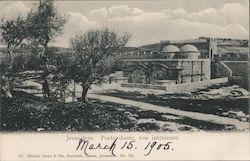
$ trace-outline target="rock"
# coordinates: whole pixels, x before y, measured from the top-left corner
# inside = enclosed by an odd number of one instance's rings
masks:
[[[135,117],[135,118],[140,116],[136,114],[132,114],[129,116],[134,117]]]
[[[49,109],[46,105],[38,105],[36,108],[42,111]]]
[[[120,111],[125,111],[125,109],[123,108],[118,108],[115,110]]]
[[[241,111],[237,112],[233,111],[229,111],[229,112],[228,116],[232,118],[240,118],[245,117],[245,114]]]
[[[140,130],[139,126],[135,124],[134,127],[131,128],[132,131],[139,131]]]
[[[237,116],[236,112],[232,111],[229,111],[228,116],[231,118],[236,118]]]
[[[131,115],[133,114],[127,111],[123,113],[125,114],[123,115]]]
[[[37,128],[37,131],[44,131],[46,129],[42,128]]]
[[[245,117],[243,117],[239,119],[241,121],[248,122],[248,119]]]
[[[95,125],[95,128],[99,129],[100,128],[99,125]]]
[[[235,130],[236,128],[236,127],[232,125],[229,125],[225,127],[225,130],[228,130],[226,131],[231,130]]]
[[[149,119],[139,119],[138,122],[139,124],[148,123],[155,123],[156,121],[157,120],[151,118]]]
[[[192,96],[192,93],[187,91],[184,91],[180,93],[183,97],[184,96],[188,97]]]
[[[67,102],[73,102],[73,97],[66,97],[64,101]]]
[[[230,92],[230,96],[235,97],[243,96],[243,93],[242,92],[237,90],[234,90]]]
[[[175,120],[182,119],[180,117],[169,115],[163,115],[161,116],[167,119]]]
[[[224,116],[228,116],[229,114],[229,112],[223,112],[222,115]]]
[[[236,113],[237,117],[245,117],[245,114],[241,111],[240,111]]]
[[[129,117],[130,120],[134,122],[137,122],[137,119],[134,117]]]

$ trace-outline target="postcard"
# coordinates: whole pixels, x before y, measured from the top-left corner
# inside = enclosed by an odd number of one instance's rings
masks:
[[[1,110],[0,157],[1,161],[39,161],[50,160],[54,161],[79,160],[250,160],[249,115],[249,1],[243,0],[218,1],[214,0],[140,0],[84,0],[80,1],[38,0],[36,1],[0,1],[0,34]]]

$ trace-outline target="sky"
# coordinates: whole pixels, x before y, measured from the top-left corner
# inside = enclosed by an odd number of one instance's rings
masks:
[[[55,4],[60,14],[67,14],[69,18],[67,23],[64,27],[63,34],[59,36],[49,45],[65,47],[69,47],[69,40],[77,34],[86,32],[93,29],[97,29],[107,27],[121,34],[127,32],[131,33],[132,37],[126,46],[139,46],[147,44],[156,43],[162,40],[181,40],[197,38],[201,36],[244,39],[249,39],[249,0],[136,0],[138,1],[132,0],[123,1],[119,0],[115,1],[110,0],[106,1],[102,0],[96,1],[86,1],[56,1]],[[12,19],[20,14],[25,16],[32,7],[38,3],[35,1],[0,1],[0,18],[8,19]]]

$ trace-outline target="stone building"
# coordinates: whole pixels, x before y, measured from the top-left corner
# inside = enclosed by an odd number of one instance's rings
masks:
[[[217,43],[215,39],[211,38],[200,38],[195,40],[177,41],[161,41],[159,46],[150,48],[144,46],[133,51],[130,51],[122,54],[122,64],[123,78],[127,78],[128,83],[141,84],[164,85],[178,84],[192,82],[202,81],[211,79],[211,63],[217,53]]]

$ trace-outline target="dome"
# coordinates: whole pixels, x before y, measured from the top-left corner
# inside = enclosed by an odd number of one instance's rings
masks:
[[[197,48],[195,46],[188,44],[183,46],[182,46],[180,50],[182,51],[180,52],[199,52]]]
[[[167,45],[169,46],[165,46],[162,50],[162,52],[173,53],[180,51],[181,50],[177,47],[173,45]]]

